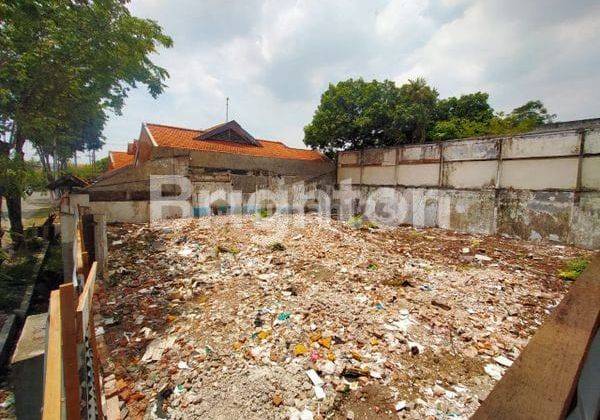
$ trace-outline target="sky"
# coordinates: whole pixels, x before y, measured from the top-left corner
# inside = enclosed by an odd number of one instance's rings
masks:
[[[174,46],[153,56],[153,61],[167,69],[170,75],[165,93],[155,100],[141,87],[132,91],[120,116],[112,115],[105,130],[107,145],[97,157],[105,156],[108,150],[125,150],[127,142],[138,137],[142,121],[201,129],[225,121],[225,98],[230,97],[230,116],[257,138],[280,140],[292,147],[303,147],[303,127],[310,122],[322,94],[329,84],[350,78],[389,79],[399,84],[422,75],[444,97],[479,91],[489,92],[491,105],[497,110],[509,111],[531,99],[540,99],[561,120],[600,117],[600,1],[517,0],[387,0],[352,1],[346,0],[290,1],[217,0],[132,0],[129,7],[134,15],[156,20],[174,40]]]

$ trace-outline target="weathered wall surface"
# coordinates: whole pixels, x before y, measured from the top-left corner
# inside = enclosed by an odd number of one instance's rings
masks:
[[[114,171],[87,189],[91,205],[106,213],[108,222],[136,222],[149,220],[148,203],[151,199],[150,184],[150,175],[176,175],[185,177],[191,184],[191,194],[188,201],[197,215],[206,214],[222,206],[232,192],[241,192],[241,197],[244,202],[253,194],[263,189],[274,190],[291,189],[294,184],[302,181],[306,183],[308,188],[314,189],[317,184],[321,186],[326,184],[331,188],[335,183],[335,166],[333,162],[325,159],[320,161],[281,159],[165,148],[151,148],[152,158],[134,167],[128,167]],[[144,141],[151,142],[143,130],[140,139],[140,153],[143,152]],[[179,189],[166,187],[169,193],[178,194]],[[211,196],[216,191],[225,193],[222,198]],[[250,211],[259,205],[255,203]]]
[[[585,129],[537,133],[506,137],[462,140],[391,148],[343,152],[339,154],[337,180],[351,184],[359,197],[359,210],[363,210],[368,197],[377,187],[392,187],[397,191],[399,201],[407,205],[402,222],[422,226],[437,226],[464,232],[495,233],[515,236],[530,240],[547,240],[578,245],[595,249],[600,248],[600,131],[596,126]]]
[[[93,201],[88,204],[92,212],[97,213],[104,213],[106,218],[107,223],[121,222],[124,223],[141,223],[148,222],[149,218],[149,202],[140,200],[136,201]]]

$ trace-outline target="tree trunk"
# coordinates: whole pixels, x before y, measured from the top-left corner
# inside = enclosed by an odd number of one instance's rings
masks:
[[[2,223],[2,213],[1,215],[2,209],[3,197],[4,196],[0,195],[0,243],[3,236]],[[1,247],[1,242],[0,245]]]
[[[24,238],[23,235],[24,231],[22,221],[22,217],[21,196],[13,192],[5,195],[9,219],[11,227],[10,230],[11,238],[15,247],[19,247],[22,243]],[[23,148],[26,140],[19,129],[18,126],[15,132],[15,157],[24,161],[24,153]]]
[[[23,242],[24,237],[23,236],[24,231],[22,221],[21,197],[18,195],[8,194],[6,197],[6,201],[8,212],[9,219],[10,223],[10,232],[11,238],[15,247],[19,247]]]

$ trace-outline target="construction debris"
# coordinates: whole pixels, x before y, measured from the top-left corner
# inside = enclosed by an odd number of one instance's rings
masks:
[[[454,233],[437,229],[390,228],[354,229],[347,223],[307,216],[275,216],[260,221],[248,216],[225,216],[202,219],[167,221],[151,226],[122,225],[111,227],[111,240],[122,242],[110,250],[110,278],[103,290],[96,292],[98,309],[106,319],[104,338],[107,348],[104,370],[115,374],[113,389],[125,404],[121,417],[166,416],[173,418],[324,418],[334,414],[340,418],[362,418],[366,412],[381,417],[470,416],[552,309],[558,304],[569,286],[555,275],[565,259],[586,255],[584,250],[507,239]]]

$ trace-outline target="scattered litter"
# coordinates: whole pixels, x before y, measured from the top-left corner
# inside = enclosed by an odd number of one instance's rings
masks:
[[[290,318],[291,312],[289,312],[285,311],[287,312],[283,312],[278,315],[277,320],[282,321],[288,320]]]
[[[315,397],[317,400],[321,400],[325,398],[326,396],[326,395],[322,387],[317,385],[314,386]]]
[[[407,404],[405,400],[400,400],[402,401],[398,401],[395,405],[395,410],[398,412],[404,410],[407,406]]]
[[[495,364],[487,364],[484,368],[485,372],[494,379],[496,380],[500,380],[504,372],[504,370],[499,366]]]
[[[498,356],[494,358],[495,362],[505,367],[511,367],[513,363],[511,360],[503,356]]]
[[[320,386],[324,384],[323,380],[322,380],[316,372],[315,370],[311,369],[310,369],[306,371],[306,373],[310,379],[314,386]]]
[[[416,418],[442,416],[467,418],[475,412],[481,399],[502,375],[568,288],[555,274],[565,261],[586,252],[569,247],[557,248],[497,237],[462,234],[436,229],[412,229],[408,227],[353,229],[343,220],[324,224],[313,215],[305,215],[304,223],[289,227],[289,216],[277,215],[262,219],[260,228],[246,216],[226,216],[202,219],[172,220],[141,226],[124,224],[109,227],[109,243],[120,241],[111,251],[108,270],[110,282],[99,285],[94,303],[103,319],[96,325],[103,326],[107,360],[100,360],[124,386],[118,392],[128,418],[139,418],[163,410],[165,418],[303,418],[359,418],[364,413],[341,401],[354,401],[355,393],[379,415],[395,411]],[[389,395],[385,407],[372,399],[372,390]],[[408,396],[400,384],[411,384],[410,400],[400,400]],[[270,228],[280,229],[285,235],[271,235]]]

